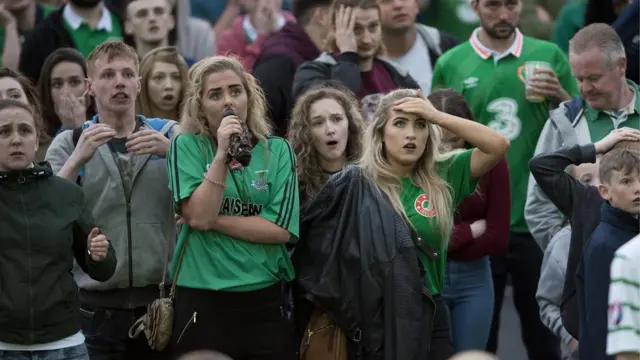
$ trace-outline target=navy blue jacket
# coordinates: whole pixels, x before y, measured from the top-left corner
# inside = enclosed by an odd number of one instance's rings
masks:
[[[578,293],[580,304],[579,308],[580,316],[580,339],[579,354],[581,360],[613,360],[613,357],[606,356],[606,346],[608,327],[607,315],[608,311],[608,296],[610,280],[610,266],[616,250],[640,233],[640,221],[633,215],[613,207],[608,201],[601,206],[601,219],[599,224],[593,232],[583,252],[582,262],[577,275],[578,282],[582,284],[582,294]]]

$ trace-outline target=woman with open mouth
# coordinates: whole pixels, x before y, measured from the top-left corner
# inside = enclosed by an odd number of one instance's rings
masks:
[[[495,166],[510,147],[508,139],[484,125],[439,111],[418,91],[400,88],[384,95],[363,136],[363,154],[357,166],[348,166],[329,180],[307,207],[300,226],[301,241],[296,245],[293,260],[303,297],[315,305],[345,336],[331,340],[343,346],[349,359],[370,359],[403,360],[415,359],[446,360],[454,353],[446,307],[441,297],[446,263],[446,251],[452,227],[455,207],[475,191],[478,179]],[[474,147],[460,152],[444,154],[440,153],[441,127],[452,132]],[[322,340],[320,329],[303,337],[303,349],[313,347],[316,340]]]
[[[34,164],[42,126],[40,118],[29,104],[13,99],[0,99],[0,211],[0,298],[0,359],[37,358],[56,360],[76,359],[89,360],[79,314],[80,303],[78,288],[70,271],[75,265],[97,281],[108,281],[116,269],[115,253],[109,242],[96,226],[91,211],[87,206],[82,189],[71,182],[54,175],[48,163]]]
[[[180,116],[180,109],[187,85],[188,67],[186,61],[179,53],[176,47],[169,46],[153,49],[144,56],[140,64],[140,75],[142,79],[140,93],[136,101],[136,112],[148,118],[158,118],[174,120],[179,120]]]

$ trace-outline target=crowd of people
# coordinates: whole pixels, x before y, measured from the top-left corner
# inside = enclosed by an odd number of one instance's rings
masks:
[[[198,0],[83,0],[53,1],[19,0],[0,4],[0,195],[0,359],[89,360],[134,359],[233,360],[485,360],[496,359],[505,291],[510,285],[529,360],[640,360],[640,90],[637,85],[640,1],[573,1],[562,8],[519,0],[461,0],[466,7],[453,9],[442,0],[231,0],[217,10]],[[451,31],[446,17],[468,19]]]

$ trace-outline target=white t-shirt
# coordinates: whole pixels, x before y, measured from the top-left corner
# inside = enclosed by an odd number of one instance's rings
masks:
[[[429,54],[428,46],[420,35],[417,34],[415,43],[408,52],[402,56],[397,58],[391,58],[389,59],[405,69],[407,69],[412,78],[418,83],[424,95],[430,94],[433,74],[433,66]]]
[[[640,353],[640,309],[640,273],[640,235],[638,235],[617,250],[611,265],[611,279],[609,293],[609,309],[608,316],[609,320],[607,342],[607,355],[614,355],[627,352],[632,353]]]

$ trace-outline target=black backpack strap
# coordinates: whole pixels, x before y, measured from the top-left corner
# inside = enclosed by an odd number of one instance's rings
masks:
[[[79,127],[81,128],[77,128],[73,129],[72,140],[73,144],[73,148],[74,150],[79,141],[81,135],[84,129],[85,128]],[[76,182],[77,185],[81,186],[81,177],[82,176],[78,175]]]

